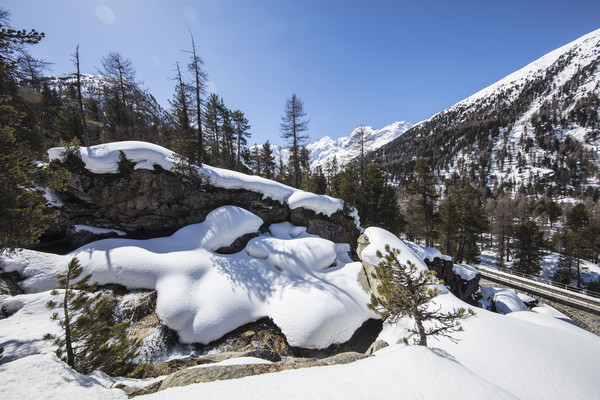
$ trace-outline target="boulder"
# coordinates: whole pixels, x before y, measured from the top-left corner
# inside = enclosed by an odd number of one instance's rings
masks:
[[[257,321],[243,325],[219,339],[206,345],[203,351],[218,352],[238,352],[236,353],[267,350],[278,354],[281,356],[288,356],[293,354],[285,336],[276,324],[269,318],[262,318]]]
[[[213,186],[208,183],[183,179],[176,173],[158,168],[154,170],[139,169],[113,174],[96,174],[80,169],[72,170],[64,192],[55,193],[62,204],[58,209],[60,213],[58,219],[42,237],[39,247],[51,245],[60,247],[62,252],[66,243],[72,249],[95,240],[117,236],[116,231],[124,232],[128,238],[144,239],[169,235],[185,226],[203,221],[209,212],[224,205],[232,205],[247,209],[264,220],[263,230],[273,223],[288,221],[296,225],[306,227],[308,232],[338,243],[350,243],[353,251],[359,233],[349,209],[336,212],[330,217],[302,208],[292,210],[285,204],[266,198],[262,194],[246,190],[226,189]],[[222,251],[228,253],[240,251],[253,236],[249,235]],[[75,230],[75,224],[105,229],[103,233]]]
[[[172,374],[178,371],[200,365],[217,363],[234,358],[247,357],[259,358],[269,362],[277,362],[282,360],[280,355],[271,351],[265,350],[255,350],[243,352],[228,352],[218,353],[197,357],[187,357],[154,364],[148,364],[141,375],[145,378],[152,378]]]
[[[528,311],[528,308],[521,299],[516,291],[512,289],[484,287],[485,288],[481,288],[481,293],[483,300],[491,301],[493,305],[492,310],[502,314],[506,314],[518,311]]]
[[[24,293],[19,285],[19,283],[24,279],[16,272],[11,272],[9,273],[0,273],[0,295],[8,295],[13,296]]]
[[[441,279],[453,294],[462,300],[473,305],[477,305],[474,295],[479,289],[479,284],[480,274],[467,277],[472,279],[467,279],[461,274],[456,271],[452,262],[435,256],[433,261],[427,258],[424,261],[430,270],[435,271],[438,278]],[[368,263],[363,260],[363,273],[358,278],[364,289],[369,290],[376,296],[378,296],[377,288],[381,283],[377,276],[377,267]],[[369,244],[369,239],[366,235],[362,234],[358,239],[356,253],[362,261],[362,252]]]
[[[368,263],[362,259],[362,253],[365,248],[370,244],[368,236],[362,233],[357,240],[357,247],[356,251],[359,258],[362,262],[363,268],[363,273],[359,277],[359,281],[362,285],[365,290],[373,293],[373,295],[378,296],[377,287],[382,283],[377,277],[377,266]]]
[[[438,278],[442,280],[443,282],[456,297],[476,307],[477,303],[474,296],[478,291],[480,287],[479,286],[480,275],[476,274],[473,276],[464,276],[465,274],[458,273],[452,261],[446,260],[436,257],[433,261],[428,259],[424,260],[430,270],[435,271]],[[472,278],[467,280],[465,277]]]
[[[372,344],[366,352],[367,355],[371,355],[380,350],[389,346],[388,342],[384,340],[378,340]]]

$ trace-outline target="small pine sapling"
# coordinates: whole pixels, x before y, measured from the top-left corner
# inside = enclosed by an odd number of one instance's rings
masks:
[[[47,334],[45,338],[52,341],[58,347],[56,352],[59,357],[75,370],[85,374],[99,369],[110,375],[118,376],[138,373],[137,369],[131,360],[138,355],[137,349],[142,341],[138,339],[129,339],[125,333],[131,321],[115,323],[113,317],[115,303],[107,296],[103,296],[103,292],[93,293],[97,288],[97,284],[90,284],[91,274],[85,276],[78,280],[82,274],[83,270],[77,258],[73,258],[68,265],[66,273],[58,275],[58,284],[60,289],[64,289],[61,302],[49,301],[46,306],[53,309],[62,308],[63,314],[62,319],[57,311],[53,314],[52,319],[58,321],[65,335],[55,335]],[[59,291],[55,290],[52,294],[59,296]]]
[[[382,259],[377,268],[377,277],[381,282],[377,288],[378,296],[372,295],[370,308],[377,312],[384,320],[393,324],[405,316],[411,317],[414,321],[414,328],[409,331],[419,336],[414,343],[423,346],[427,346],[427,337],[444,336],[456,343],[458,341],[450,335],[463,330],[459,321],[475,315],[474,310],[462,308],[455,309],[451,312],[440,312],[441,307],[432,307],[429,303],[436,304],[433,300],[438,294],[438,289],[433,285],[441,283],[436,277],[435,272],[430,270],[418,271],[416,266],[409,261],[407,266],[399,260],[400,250],[386,245],[386,252],[384,256],[379,250],[376,255]]]

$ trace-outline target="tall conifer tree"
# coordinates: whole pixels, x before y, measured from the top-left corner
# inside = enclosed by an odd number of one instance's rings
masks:
[[[289,148],[291,153],[290,160],[294,187],[301,188],[301,150],[309,137],[302,133],[308,131],[308,122],[302,101],[294,93],[291,98],[287,100],[284,110],[284,114],[280,125],[281,133],[281,137],[289,142]]]

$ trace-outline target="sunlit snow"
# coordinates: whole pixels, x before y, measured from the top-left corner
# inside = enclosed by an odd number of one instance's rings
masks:
[[[348,259],[349,246],[306,234],[305,229],[287,223],[272,225],[272,234],[252,239],[243,251],[229,255],[215,253],[219,248],[228,246],[244,234],[257,232],[263,222],[259,217],[238,207],[226,206],[212,211],[202,223],[184,227],[169,237],[145,240],[117,239],[100,240],[82,247],[67,255],[46,254],[28,250],[4,258],[4,271],[18,271],[27,278],[22,285],[29,292],[49,290],[56,286],[56,275],[64,270],[72,257],[78,257],[85,273],[93,273],[93,280],[101,284],[121,284],[131,289],[142,288],[158,290],[157,313],[162,322],[179,333],[180,339],[187,343],[208,343],[245,324],[269,316],[282,330],[291,345],[321,348],[346,341],[365,320],[375,316],[367,307],[369,296],[358,284],[357,277],[362,268],[361,264]]]

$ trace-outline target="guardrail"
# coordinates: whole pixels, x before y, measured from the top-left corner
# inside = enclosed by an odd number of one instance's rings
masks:
[[[512,272],[505,272],[483,267],[476,267],[483,277],[489,277],[515,285],[525,289],[529,289],[558,298],[565,300],[577,305],[585,306],[600,312],[600,293],[584,289],[562,284],[558,284],[540,277]]]

